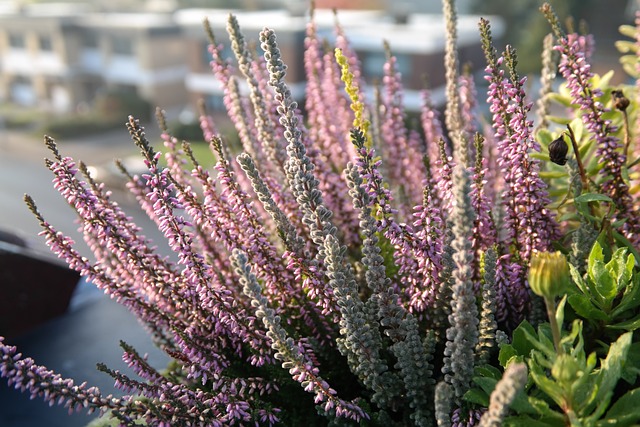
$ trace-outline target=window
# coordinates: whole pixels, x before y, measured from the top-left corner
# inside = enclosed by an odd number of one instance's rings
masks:
[[[381,51],[379,52],[369,52],[365,57],[363,64],[364,73],[366,77],[381,78],[384,76],[384,65],[387,61],[385,52]],[[411,60],[409,56],[405,54],[396,54],[396,71],[401,73],[403,79],[408,78],[411,73]]]
[[[213,59],[212,55],[209,51],[209,44],[210,43],[206,42],[202,44],[202,60],[204,65],[208,67],[210,63]],[[230,43],[226,43],[223,47],[221,54],[223,60],[231,59],[235,58],[234,54],[230,46]]]
[[[206,107],[208,111],[215,112],[226,111],[226,108],[224,104],[224,99],[222,95],[215,94],[205,95],[205,101]]]
[[[12,84],[17,85],[24,85],[29,86],[31,85],[31,81],[30,77],[22,75],[16,75],[12,80]]]
[[[88,32],[83,35],[82,40],[83,47],[89,49],[97,49],[98,47],[98,39],[97,34],[89,32]]]
[[[23,34],[11,33],[9,35],[9,44],[11,48],[18,49],[24,49],[25,47],[25,40]]]
[[[133,43],[134,41],[130,38],[122,36],[116,36],[112,38],[111,42],[112,48],[112,53],[118,55],[132,56],[134,54],[133,47]]]
[[[366,77],[372,77],[381,78],[384,74],[384,65],[386,61],[385,52],[371,52],[366,54],[363,63],[363,70]]]
[[[20,105],[29,106],[35,105],[37,100],[35,92],[29,78],[25,76],[17,76],[11,81],[10,92],[10,96],[12,101]]]
[[[411,62],[411,57],[406,54],[396,54],[396,67],[397,71],[401,73],[402,77],[406,80],[411,74],[412,69]]]
[[[41,35],[38,38],[39,46],[41,51],[45,51],[50,52],[53,50],[51,38],[49,36]]]

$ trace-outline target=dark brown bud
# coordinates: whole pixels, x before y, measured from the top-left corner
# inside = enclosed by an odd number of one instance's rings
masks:
[[[564,135],[562,135],[549,144],[548,151],[549,149],[549,159],[554,163],[561,165],[565,165],[567,161],[568,144],[564,140]]]
[[[623,90],[613,90],[611,91],[613,103],[615,108],[621,111],[625,111],[629,105],[630,103],[629,99],[625,97],[622,91]]]

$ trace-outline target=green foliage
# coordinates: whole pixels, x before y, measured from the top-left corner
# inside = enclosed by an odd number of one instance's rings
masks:
[[[622,65],[625,72],[634,78],[640,78],[640,72],[637,67],[637,59],[638,47],[635,42],[626,40],[616,41],[615,45],[619,52],[623,54],[620,58],[620,62]],[[624,25],[619,28],[621,34],[629,38],[634,39],[636,38],[636,28],[630,25]]]
[[[632,332],[627,332],[611,345],[605,358],[598,361],[595,351],[586,355],[581,321],[575,319],[570,330],[563,333],[562,340],[563,352],[555,352],[548,324],[541,325],[537,331],[526,321],[513,333],[513,343],[501,346],[500,361],[504,366],[522,359],[528,363],[530,383],[527,388],[527,393],[518,396],[510,408],[518,414],[505,420],[505,425],[573,425],[578,426],[631,425],[640,419],[640,410],[629,411],[630,405],[637,405],[640,392],[638,388],[628,391],[621,396],[616,396],[616,388],[625,371],[632,343]],[[488,405],[488,397],[501,375],[492,368],[477,368],[474,383],[478,386],[465,394],[465,399],[469,402],[484,406]]]
[[[575,267],[571,266],[571,275],[576,285],[575,290],[576,292],[569,296],[568,302],[580,317],[586,320],[599,329],[634,331],[640,326],[640,314],[637,313],[637,309],[640,304],[640,276],[635,269],[635,260],[626,248],[619,248],[611,255],[610,260],[606,261],[604,251],[600,243],[596,241],[594,245],[588,260],[587,276],[583,278],[578,272]]]
[[[122,128],[122,120],[118,121],[114,120],[106,120],[103,116],[92,114],[75,115],[66,115],[50,119],[39,129],[40,133],[56,138],[73,138]]]
[[[640,278],[634,256],[624,247],[612,250],[596,241],[589,255],[586,273],[582,276],[574,266],[570,266],[573,284],[557,306],[555,317],[560,333],[560,345],[556,347],[553,340],[552,324],[542,323],[536,328],[525,321],[513,332],[511,344],[501,344],[498,360],[503,368],[514,362],[526,362],[529,369],[529,382],[524,393],[519,394],[511,407],[515,415],[505,420],[505,425],[522,426],[631,426],[640,421],[640,390],[638,380],[640,357],[640,342],[634,342],[633,333],[640,325],[640,315],[638,315]],[[464,397],[469,404],[487,407],[489,397],[501,376],[501,372],[489,366],[476,368],[473,380],[475,386]],[[574,317],[569,328],[563,329],[565,315]]]
[[[15,129],[26,130],[31,129],[38,123],[44,119],[42,112],[29,109],[21,110],[23,109],[13,109],[7,112],[1,111],[2,116],[0,119],[0,127],[3,127],[7,129]]]
[[[116,89],[106,91],[98,95],[95,100],[94,111],[99,115],[108,121],[114,120],[121,124],[130,114],[145,122],[151,119],[152,108],[151,104],[133,91],[129,91]]]
[[[183,140],[188,141],[191,143],[203,141],[203,137],[202,130],[199,123],[196,121],[188,122],[176,121],[169,124],[169,128],[171,131],[172,136],[173,136],[179,140]]]
[[[134,93],[122,91],[107,91],[96,98],[95,105],[88,112],[79,114],[77,113],[54,116],[43,122],[38,130],[39,134],[45,134],[54,138],[65,139],[89,135],[121,128],[129,113],[146,121],[150,119],[151,108],[149,103]]]

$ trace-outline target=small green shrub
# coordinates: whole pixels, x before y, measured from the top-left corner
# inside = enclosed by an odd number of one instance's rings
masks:
[[[44,125],[40,128],[40,133],[51,136],[55,138],[73,138],[95,134],[101,132],[117,129],[121,127],[122,120],[118,121],[114,119],[109,120],[97,114],[87,114],[77,115],[63,115],[47,120]]]
[[[123,122],[128,115],[133,115],[144,122],[148,121],[152,118],[153,107],[151,104],[133,91],[128,91],[120,89],[110,89],[99,93],[94,102],[93,111],[104,120]]]

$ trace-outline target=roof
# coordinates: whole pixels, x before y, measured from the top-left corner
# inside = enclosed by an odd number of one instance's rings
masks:
[[[443,50],[445,38],[445,26],[443,14],[410,14],[405,24],[395,22],[393,17],[380,10],[350,10],[338,12],[337,17],[352,45],[356,50],[379,51],[384,40],[388,41],[394,52],[429,53]],[[202,21],[206,17],[214,28],[225,27],[229,14],[235,14],[242,29],[250,32],[260,30],[266,26],[278,32],[304,32],[309,17],[293,16],[285,10],[276,10],[251,12],[226,9],[184,9],[175,12],[174,17],[179,26],[191,28],[198,26],[197,31],[201,31]],[[478,26],[480,15],[458,15],[458,44],[463,45],[476,44],[480,41]],[[335,15],[332,10],[320,9],[315,11],[314,18],[320,34],[329,39],[334,38]],[[499,16],[486,17],[492,22],[492,33],[499,37],[504,31],[504,22]]]
[[[177,23],[183,26],[201,26],[203,19],[207,18],[213,26],[225,26],[230,13],[236,16],[242,28],[253,30],[262,29],[266,26],[275,30],[297,31],[304,30],[308,22],[308,16],[293,15],[285,9],[279,9],[260,11],[247,11],[232,9],[183,9],[175,12],[174,16]],[[360,25],[379,21],[385,14],[381,11],[368,11],[341,11],[338,16],[341,24],[347,26]],[[315,21],[319,27],[333,28],[335,21],[333,10],[323,9],[315,10]]]
[[[0,17],[17,16],[28,18],[62,18],[83,15],[89,10],[89,6],[85,4],[68,2],[50,3],[39,3],[19,5],[9,2],[5,4],[0,1]]]
[[[90,13],[77,22],[79,25],[87,27],[114,28],[125,28],[144,29],[162,27],[172,27],[176,26],[171,14],[161,13]]]
[[[439,14],[411,14],[406,24],[398,24],[388,19],[377,22],[373,25],[369,24],[349,27],[345,27],[345,31],[350,43],[354,49],[368,51],[378,51],[384,39],[387,41],[394,52],[399,53],[403,52],[410,53],[430,53],[443,50],[446,35],[444,17]],[[481,16],[471,15],[462,15],[458,17],[457,33],[459,46],[478,44],[480,40],[478,25]],[[498,17],[487,17],[492,24],[492,33],[498,37],[504,33],[504,21]]]

